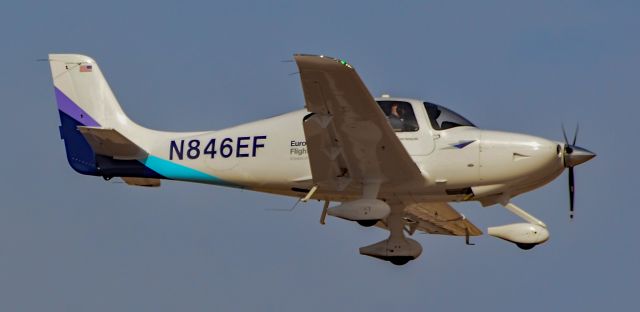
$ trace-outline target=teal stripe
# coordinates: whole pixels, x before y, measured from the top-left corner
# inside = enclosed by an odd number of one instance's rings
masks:
[[[150,155],[142,161],[143,164],[154,171],[163,176],[170,179],[192,181],[215,184],[222,185],[234,185],[219,178],[185,166]]]

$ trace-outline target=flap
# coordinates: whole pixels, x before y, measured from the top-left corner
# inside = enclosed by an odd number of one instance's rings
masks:
[[[405,219],[409,223],[409,227],[431,234],[436,234],[460,236],[466,236],[468,231],[468,236],[477,236],[482,235],[482,231],[447,203],[443,202],[431,203],[424,202],[422,203],[416,203],[405,206]]]

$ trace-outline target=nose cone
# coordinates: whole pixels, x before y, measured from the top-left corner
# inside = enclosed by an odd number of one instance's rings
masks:
[[[565,148],[564,158],[565,160],[565,167],[573,167],[588,161],[597,155],[586,149],[573,145],[567,145]]]

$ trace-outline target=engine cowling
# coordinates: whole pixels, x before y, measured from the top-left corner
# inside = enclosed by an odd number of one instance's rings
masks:
[[[549,239],[549,233],[547,229],[539,225],[527,223],[516,223],[507,225],[488,228],[488,234],[492,236],[496,237],[515,243],[522,248],[528,249],[538,244],[543,243]]]
[[[337,206],[329,208],[327,212],[329,215],[353,221],[380,220],[386,218],[389,214],[391,210],[390,206],[383,201],[376,199],[360,199],[352,201],[345,202]]]

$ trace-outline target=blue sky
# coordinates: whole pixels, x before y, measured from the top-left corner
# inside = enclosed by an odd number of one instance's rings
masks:
[[[536,311],[540,309],[590,311],[633,309],[640,279],[637,222],[640,215],[634,195],[638,185],[636,177],[640,57],[638,5],[637,1],[361,1],[188,2],[122,1],[5,1],[0,7],[0,35],[3,39],[0,90],[4,112],[0,117],[2,149],[0,167],[0,311],[276,311],[503,310]],[[578,144],[598,153],[597,159],[577,168],[577,212],[575,221],[569,221],[566,174],[539,190],[516,198],[515,202],[546,222],[552,235],[548,243],[526,252],[488,235],[473,239],[477,246],[465,246],[462,238],[418,235],[424,251],[419,259],[401,268],[358,254],[358,248],[385,238],[385,232],[330,218],[325,226],[319,225],[320,203],[304,204],[291,213],[267,210],[292,206],[294,199],[203,185],[167,182],[159,189],[142,189],[75,174],[66,163],[48,64],[34,61],[51,52],[79,52],[96,58],[124,108],[132,119],[148,127],[171,130],[219,129],[304,107],[295,64],[282,62],[295,53],[320,53],[346,59],[355,66],[372,93],[425,99],[448,106],[484,128],[520,132],[560,140],[563,121],[570,130],[578,120],[581,126]],[[519,220],[498,206],[483,208],[473,202],[455,206],[482,229]]]

